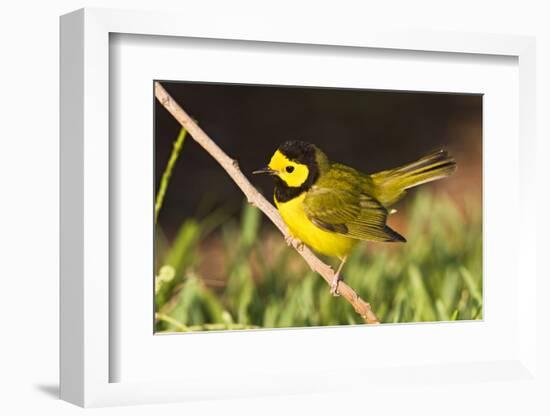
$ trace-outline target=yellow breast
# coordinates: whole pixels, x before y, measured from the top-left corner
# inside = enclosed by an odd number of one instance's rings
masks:
[[[306,195],[305,192],[299,196],[283,203],[279,203],[275,197],[275,203],[283,219],[287,225],[292,235],[314,250],[322,254],[342,258],[348,255],[352,248],[357,242],[357,240],[335,233],[323,230],[315,225],[308,219],[303,207],[303,201]]]

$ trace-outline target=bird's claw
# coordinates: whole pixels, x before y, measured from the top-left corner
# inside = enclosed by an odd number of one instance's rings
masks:
[[[292,246],[299,250],[302,250],[304,243],[298,239],[297,239],[290,235],[289,235],[285,237],[286,244],[290,247],[291,246]]]
[[[333,278],[331,283],[330,286],[330,291],[331,295],[336,296],[334,297],[340,296],[338,289],[339,283],[341,279],[338,273]]]

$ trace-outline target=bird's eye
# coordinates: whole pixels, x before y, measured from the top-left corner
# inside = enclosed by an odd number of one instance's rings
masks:
[[[286,172],[288,173],[292,173],[294,171],[294,167],[292,166],[287,166],[286,168]]]

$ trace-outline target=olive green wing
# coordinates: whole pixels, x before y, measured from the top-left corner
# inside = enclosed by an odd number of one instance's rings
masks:
[[[326,174],[308,191],[303,202],[305,212],[309,219],[317,226],[322,229],[362,240],[383,241],[406,241],[403,237],[386,225],[388,211],[373,197],[364,192],[362,184],[363,179],[357,171],[340,169],[336,171],[332,170]]]

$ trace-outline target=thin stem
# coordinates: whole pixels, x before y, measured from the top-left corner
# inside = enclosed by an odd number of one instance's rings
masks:
[[[169,159],[165,169],[162,176],[158,192],[156,197],[155,208],[155,225],[157,222],[159,213],[163,203],[167,187],[173,170],[180,153],[187,133],[186,129],[182,127],[176,139],[173,144],[173,148]]]
[[[155,317],[158,321],[163,321],[172,325],[182,332],[188,332],[190,331],[189,327],[188,327],[177,320],[167,315],[161,313],[157,313],[156,312]]]
[[[165,314],[160,313],[156,313],[155,316],[158,321],[162,321],[172,325],[180,332],[206,331],[227,330],[257,329],[261,327],[255,325],[251,325],[234,323],[223,323],[209,324],[195,325],[189,326],[185,325],[179,321]],[[172,332],[170,331],[162,331],[161,333]]]

